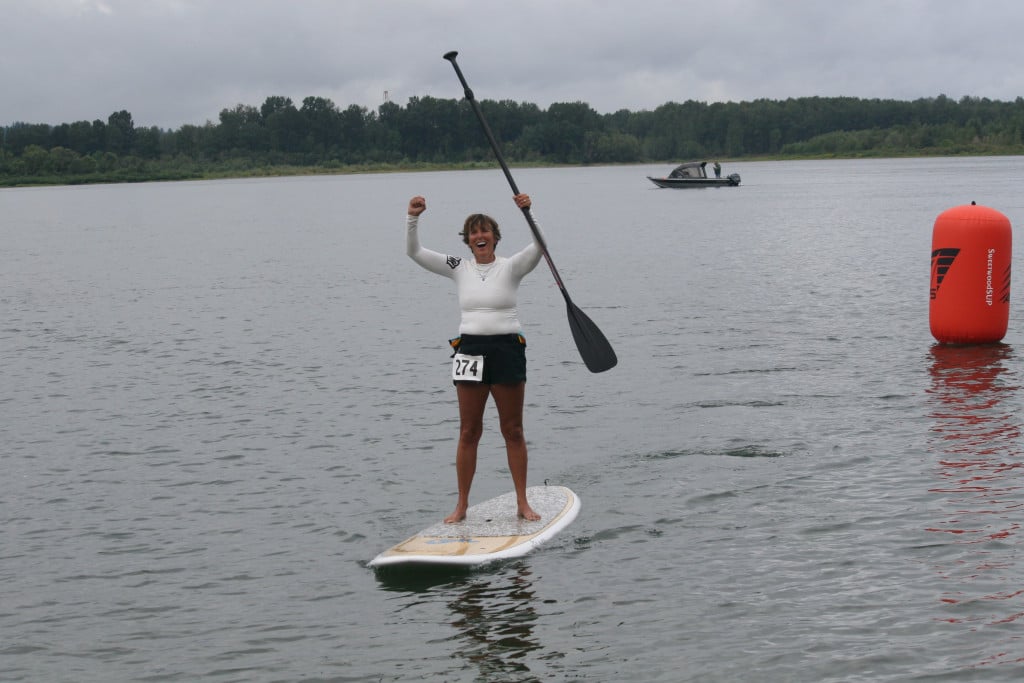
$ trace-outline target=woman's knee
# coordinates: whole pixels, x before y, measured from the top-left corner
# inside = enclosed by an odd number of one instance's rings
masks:
[[[506,442],[521,442],[525,441],[525,436],[523,426],[521,422],[515,422],[511,423],[503,423],[501,426],[501,432]]]
[[[475,444],[479,442],[482,436],[483,428],[481,423],[477,423],[464,424],[460,425],[460,440],[464,443]]]

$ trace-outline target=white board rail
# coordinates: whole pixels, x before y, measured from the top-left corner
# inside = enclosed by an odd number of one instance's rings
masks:
[[[436,523],[380,554],[368,563],[371,568],[378,568],[405,564],[467,566],[523,556],[556,535],[577,517],[581,504],[579,497],[566,486],[533,486],[527,489],[527,498],[531,506],[542,518],[537,521],[528,521],[518,517],[515,493],[511,492],[472,506],[467,510],[466,519],[454,524]]]

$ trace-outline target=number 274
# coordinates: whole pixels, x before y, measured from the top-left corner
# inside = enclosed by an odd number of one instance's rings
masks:
[[[457,375],[477,375],[478,361],[473,360],[464,359],[457,361]]]

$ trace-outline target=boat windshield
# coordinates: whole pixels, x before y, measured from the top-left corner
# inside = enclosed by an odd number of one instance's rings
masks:
[[[705,166],[707,162],[689,162],[680,165],[673,170],[669,176],[671,178],[706,178]]]

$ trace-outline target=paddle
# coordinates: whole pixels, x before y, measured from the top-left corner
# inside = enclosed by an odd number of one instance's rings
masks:
[[[566,302],[569,322],[572,334],[580,354],[586,366],[591,372],[598,373],[613,368],[617,363],[616,354],[604,335],[588,316],[573,303],[557,271],[529,208],[522,208],[523,214]],[[472,108],[485,134],[511,188],[514,195],[521,194],[502,155],[498,145],[456,61],[457,51],[452,51],[444,54],[444,59],[450,61],[464,89],[464,93]]]

